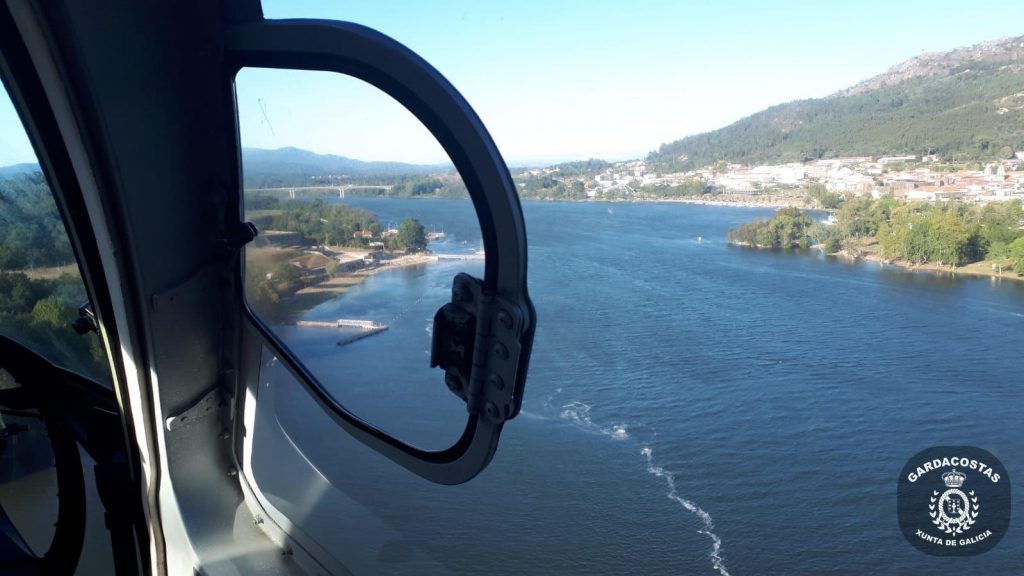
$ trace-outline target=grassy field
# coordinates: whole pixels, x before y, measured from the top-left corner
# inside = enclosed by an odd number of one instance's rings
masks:
[[[269,246],[263,247],[251,246],[247,246],[245,250],[246,264],[253,267],[268,268],[278,264],[288,262],[294,259],[302,257],[303,253],[299,249]]]
[[[246,210],[245,215],[247,219],[256,219],[267,218],[275,216],[281,214],[283,211],[280,209],[268,209],[264,210]]]
[[[80,276],[77,264],[72,263],[63,266],[47,267],[43,267],[24,270],[24,274],[30,278],[35,279],[52,279],[57,278],[63,275],[68,275],[76,277]]]

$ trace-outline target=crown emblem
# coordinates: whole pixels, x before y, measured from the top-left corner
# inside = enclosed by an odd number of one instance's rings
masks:
[[[962,486],[966,479],[966,475],[964,473],[957,471],[955,468],[950,471],[945,473],[941,476],[946,486],[952,488],[958,488]]]

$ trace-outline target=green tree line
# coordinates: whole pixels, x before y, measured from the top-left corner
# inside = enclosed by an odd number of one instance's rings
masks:
[[[833,253],[845,250],[856,252],[876,240],[881,256],[913,264],[934,263],[956,267],[985,260],[1012,267],[1019,275],[1024,275],[1024,210],[1019,202],[1002,202],[979,206],[958,203],[936,204],[920,202],[904,203],[892,198],[873,199],[864,197],[843,202],[836,213],[835,225],[818,224],[805,212],[791,208],[781,210],[768,220],[758,220],[729,231],[727,239],[731,242],[766,248],[806,248],[817,243],[825,252]]]
[[[729,231],[727,236],[728,242],[764,248],[810,248],[812,241],[810,230],[814,223],[813,219],[801,210],[794,208],[783,208],[767,220],[756,220]]]
[[[87,299],[83,284],[79,277],[66,274],[54,279],[33,279],[20,272],[0,271],[0,332],[39,352],[57,364],[101,380],[107,380],[106,356],[99,338],[92,334],[80,335],[70,327],[77,315],[77,307]]]
[[[0,269],[13,270],[64,265],[74,261],[74,256],[63,225],[46,182],[40,173],[18,175],[0,179]]]
[[[87,299],[83,283],[77,275],[62,274],[54,278],[34,278],[29,275],[35,268],[60,266],[75,263],[75,257],[49,188],[43,176],[39,172],[0,177],[0,332],[24,344],[57,364],[100,380],[109,380],[105,354],[99,338],[91,334],[79,335],[70,326],[78,315],[77,308]]]
[[[358,231],[367,230],[378,236],[383,229],[373,212],[341,204],[326,203],[321,199],[305,200],[277,201],[276,205],[280,212],[270,217],[266,225],[267,229],[296,232],[302,235],[306,245],[332,245],[358,247],[367,245],[368,240],[356,235]],[[262,201],[260,205],[271,206],[270,202]]]

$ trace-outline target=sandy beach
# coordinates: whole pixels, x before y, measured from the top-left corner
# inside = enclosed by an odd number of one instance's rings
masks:
[[[378,265],[347,272],[337,272],[334,277],[326,279],[316,284],[297,290],[296,295],[329,293],[334,295],[343,293],[353,286],[359,284],[369,277],[384,271],[408,267],[424,265],[437,262],[437,256],[429,252],[404,255],[381,261]],[[345,252],[341,254],[349,254],[352,252]]]

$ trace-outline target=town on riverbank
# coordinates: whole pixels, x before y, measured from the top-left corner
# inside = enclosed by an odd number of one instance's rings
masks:
[[[513,172],[514,181],[523,200],[648,201],[779,209],[775,218],[739,228],[729,235],[732,243],[758,247],[818,249],[840,257],[877,261],[914,269],[1014,278],[1022,277],[1024,256],[1024,150],[982,163],[974,161],[952,162],[930,155],[840,157],[782,164],[752,166],[719,162],[695,170],[669,172],[671,165],[640,160],[613,163],[600,160],[573,161],[540,168],[525,168]],[[247,289],[251,300],[289,316],[343,291],[380,270],[436,261],[427,251],[423,224],[410,220],[397,227],[381,225],[370,212],[323,200],[336,189],[326,185],[313,189],[291,188],[287,198],[276,189],[248,191],[246,205],[248,214],[264,232],[248,253]],[[464,197],[465,189],[455,173],[403,178],[392,186],[360,187],[350,185],[339,192],[406,197]],[[829,220],[819,223],[790,210],[819,210],[831,213]],[[304,199],[290,200],[298,190]]]
[[[890,197],[906,201],[921,201],[935,203],[958,202],[977,204],[1024,200],[1024,150],[1008,158],[986,162],[946,162],[935,155],[905,155],[882,157],[842,157],[772,165],[730,164],[722,161],[694,170],[672,172],[665,165],[639,160],[613,163],[597,160],[568,162],[547,167],[519,170],[514,176],[521,196],[526,199],[569,200],[602,200],[685,201],[703,204],[834,209],[842,199],[868,196],[874,199]],[[815,197],[809,194],[811,190],[821,190]]]

